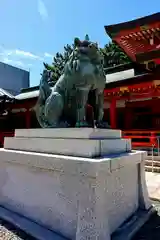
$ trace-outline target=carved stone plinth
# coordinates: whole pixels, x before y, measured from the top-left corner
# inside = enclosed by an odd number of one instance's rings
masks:
[[[146,156],[146,152],[132,151],[130,141],[121,139],[121,131],[115,130],[87,129],[31,129],[29,130],[16,130],[14,138],[5,138],[5,149],[0,149],[0,203],[2,207],[0,210],[0,215],[5,212],[2,217],[12,222],[39,239],[60,239],[58,240],[73,239],[110,240],[111,236],[115,239],[123,239],[127,240],[148,218],[152,211],[151,204],[148,197],[144,174],[144,161]],[[130,224],[122,225],[130,217]],[[41,230],[36,230],[41,226]]]
[[[28,129],[20,130],[16,130],[15,137],[5,138],[4,148],[7,149],[22,150],[43,153],[48,153],[65,155],[83,157],[96,157],[103,156],[107,154],[119,153],[131,151],[131,144],[130,140],[121,138],[121,130],[94,129],[90,128],[84,128],[80,129],[76,128],[66,128],[62,129],[40,129],[26,130]]]

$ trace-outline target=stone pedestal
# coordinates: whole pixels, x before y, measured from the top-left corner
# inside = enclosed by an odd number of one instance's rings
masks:
[[[144,168],[143,164],[146,156],[146,152],[135,151],[131,151],[131,141],[121,138],[121,131],[117,130],[97,129],[42,129],[16,130],[14,138],[5,138],[4,149],[0,149],[0,205],[4,208],[0,208],[0,212],[4,212],[3,217],[40,239],[66,239],[85,240],[89,239],[94,240],[105,240],[116,239],[130,239],[130,237],[148,218],[152,210],[151,204],[149,200],[145,182]],[[41,233],[35,230],[37,226],[42,226]]]

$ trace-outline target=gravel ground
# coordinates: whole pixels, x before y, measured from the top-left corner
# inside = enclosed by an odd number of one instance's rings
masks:
[[[154,201],[153,203],[155,206],[157,210],[158,214],[155,215],[151,217],[149,221],[145,224],[135,236],[133,239],[134,240],[160,240],[160,201]],[[0,219],[0,240],[36,240],[36,239],[28,235],[24,232],[18,229],[11,224],[5,221]]]
[[[0,220],[0,240],[36,240],[36,239],[28,235],[24,232],[15,227],[11,224],[1,219]]]

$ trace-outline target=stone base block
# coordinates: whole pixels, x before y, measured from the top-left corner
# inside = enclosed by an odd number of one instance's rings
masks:
[[[69,240],[62,236],[38,224],[25,217],[14,212],[6,209],[7,208],[0,207],[0,218],[6,220],[6,221],[11,223],[15,226],[21,229],[30,235],[39,240]],[[141,211],[141,210],[137,211],[129,220],[129,222],[125,222],[125,224],[120,227],[117,231],[113,233],[110,239],[115,240],[131,240],[135,234],[149,219],[153,214],[156,214],[156,210],[152,207],[151,208],[145,211]],[[94,239],[97,240],[97,238]]]
[[[29,130],[25,129],[15,130],[15,137],[11,138],[5,138],[4,147],[6,149],[10,149],[27,151],[43,153],[48,153],[66,155],[72,156],[87,157],[97,157],[112,154],[122,153],[131,151],[131,141],[128,139],[121,139],[121,131],[116,130],[85,128],[80,129],[76,128],[65,128],[63,129],[31,129]]]
[[[17,228],[22,230],[28,234],[32,236],[36,239],[41,240],[69,240],[64,237],[63,237],[48,229],[36,223],[25,217],[7,209],[3,207],[0,207],[0,218],[12,224],[17,227]]]
[[[16,129],[15,132],[15,137],[35,138],[51,138],[71,139],[118,139],[122,137],[121,130],[104,129],[84,128],[54,128],[50,129]]]
[[[106,139],[102,140],[88,139],[63,139],[39,138],[35,138],[7,137],[9,138],[5,138],[4,148],[6,149],[10,149],[27,151],[45,153],[59,154],[66,155],[84,157],[96,157],[103,156],[107,154],[111,154],[128,152],[131,151],[131,144],[129,139]]]
[[[113,233],[130,217],[137,211],[141,210],[147,212],[151,208],[151,204],[148,198],[144,175],[144,169],[143,164],[146,156],[145,152],[138,152],[138,151],[111,156],[107,158],[105,157],[89,159],[89,158],[63,156],[57,155],[0,149],[0,205],[7,209],[27,218],[49,230],[67,239],[74,239],[79,240],[87,239],[94,240],[98,239],[103,240],[110,240]]]

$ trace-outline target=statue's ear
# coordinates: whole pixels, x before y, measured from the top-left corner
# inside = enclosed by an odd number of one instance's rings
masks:
[[[75,38],[74,41],[74,46],[76,47],[81,45],[81,42],[79,38]]]
[[[90,40],[88,34],[86,34],[85,39],[85,41],[89,41]]]

